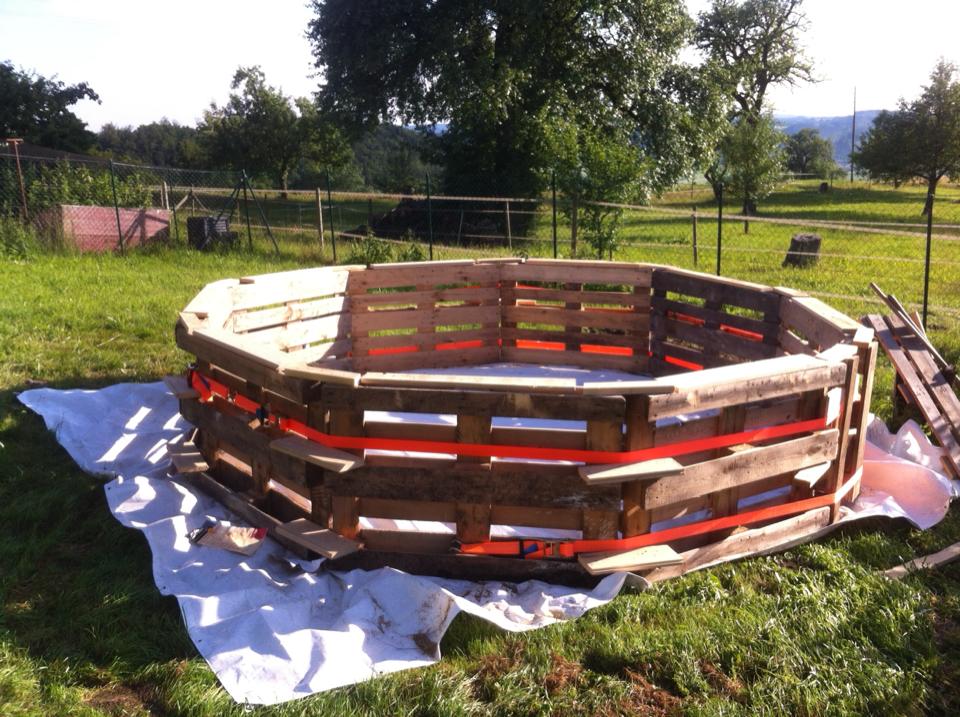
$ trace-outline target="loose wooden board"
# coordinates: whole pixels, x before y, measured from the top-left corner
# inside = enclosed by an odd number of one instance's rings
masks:
[[[956,543],[938,552],[909,561],[888,570],[882,574],[886,577],[895,580],[905,577],[916,571],[938,567],[960,559],[960,543]]]
[[[342,536],[307,519],[298,519],[277,526],[276,530],[278,534],[290,541],[327,558],[333,559],[354,553],[361,549],[360,543]]]
[[[363,465],[363,460],[355,455],[323,446],[315,442],[296,436],[291,436],[275,440],[270,443],[270,449],[321,467],[334,473],[344,473],[359,467]]]
[[[615,484],[639,480],[653,480],[669,476],[681,475],[684,471],[684,467],[674,459],[669,457],[626,464],[598,465],[586,465],[579,468],[579,476],[589,485],[598,485]]]
[[[621,552],[584,553],[578,556],[578,562],[592,575],[601,575],[615,572],[645,570],[663,566],[680,564],[684,560],[669,545],[654,545]]]

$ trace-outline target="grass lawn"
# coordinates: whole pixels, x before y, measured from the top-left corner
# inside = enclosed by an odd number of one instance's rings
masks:
[[[518,715],[695,714],[956,714],[960,709],[960,564],[892,584],[877,571],[960,540],[960,511],[954,510],[942,524],[924,533],[891,521],[853,527],[811,546],[696,573],[639,594],[627,594],[573,622],[521,635],[509,635],[475,618],[459,615],[441,644],[444,660],[432,668],[404,672],[253,714],[514,714]],[[126,258],[37,254],[23,261],[0,260],[0,620],[0,714],[173,714],[196,715],[247,714],[223,692],[185,633],[175,599],[159,595],[152,580],[150,555],[142,535],[117,524],[106,509],[101,480],[79,472],[36,416],[16,402],[15,393],[40,380],[54,387],[97,387],[123,381],[150,381],[183,369],[188,358],[172,344],[175,315],[204,283],[223,277],[280,270],[320,261],[318,248],[286,238],[278,258],[258,239],[255,253],[201,254],[180,249],[134,252]],[[852,260],[848,271],[832,276],[826,261],[815,272],[818,292],[862,296],[872,268]],[[690,245],[669,249],[671,232],[680,235],[680,223],[664,214],[661,225],[628,218],[625,239],[689,255]],[[934,337],[954,359],[960,347],[954,315],[937,312]],[[876,406],[889,419],[890,370],[883,365],[876,392]],[[763,274],[730,259],[731,272],[766,281]],[[803,274],[785,272],[776,282],[802,286]],[[960,299],[945,292],[936,301],[960,309]],[[657,260],[655,252],[635,247],[631,257]],[[549,217],[536,228],[541,239],[549,236]],[[458,252],[438,249],[438,259]]]

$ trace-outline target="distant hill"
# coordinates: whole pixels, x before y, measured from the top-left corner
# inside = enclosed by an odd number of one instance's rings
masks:
[[[833,117],[781,116],[776,116],[776,120],[782,131],[788,134],[793,134],[802,129],[809,128],[816,129],[820,135],[828,140],[833,144],[835,160],[842,166],[849,166],[849,156],[851,149],[851,115]],[[869,128],[880,110],[864,110],[856,112],[856,132],[858,141]]]

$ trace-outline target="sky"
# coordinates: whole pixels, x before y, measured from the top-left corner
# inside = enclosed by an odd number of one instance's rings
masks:
[[[147,123],[164,117],[185,124],[194,124],[211,102],[224,103],[234,71],[241,65],[261,65],[269,82],[293,96],[311,95],[318,83],[305,30],[312,13],[305,0],[165,0],[161,4],[139,0],[0,0],[0,58],[47,76],[55,75],[68,84],[86,81],[101,95],[101,104],[83,100],[74,110],[94,131],[107,121],[121,126]],[[776,88],[769,96],[778,115],[840,116],[850,114],[855,86],[858,109],[893,109],[899,97],[914,98],[940,56],[960,64],[957,30],[960,25],[960,0],[806,0],[804,7],[810,26],[803,39],[821,82],[796,88]],[[691,13],[708,8],[709,0],[685,0]]]

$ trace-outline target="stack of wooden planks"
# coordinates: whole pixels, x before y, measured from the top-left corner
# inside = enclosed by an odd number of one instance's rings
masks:
[[[905,402],[917,408],[929,426],[936,440],[944,449],[943,464],[949,475],[960,479],[960,400],[953,388],[951,372],[937,361],[922,330],[913,322],[895,312],[890,315],[867,315],[862,321],[873,330],[879,342],[898,375],[893,389],[895,402]]]

